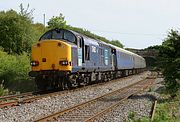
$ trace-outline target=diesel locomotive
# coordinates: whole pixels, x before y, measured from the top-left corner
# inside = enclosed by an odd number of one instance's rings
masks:
[[[32,69],[29,73],[30,76],[35,77],[35,81],[37,85],[38,89],[43,90],[60,88],[64,89],[82,85],[91,84],[89,83],[107,81],[119,77],[126,76],[138,73],[144,71],[142,70],[146,67],[146,63],[144,58],[138,55],[131,52],[115,46],[86,36],[71,30],[56,28],[48,31],[40,37],[39,42],[32,46],[32,59],[31,63]]]

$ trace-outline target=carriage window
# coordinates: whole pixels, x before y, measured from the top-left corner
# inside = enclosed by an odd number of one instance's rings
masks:
[[[108,65],[109,56],[109,52],[108,49],[105,49],[104,52],[104,61],[105,65]]]
[[[85,60],[90,60],[90,47],[86,45],[85,46]]]

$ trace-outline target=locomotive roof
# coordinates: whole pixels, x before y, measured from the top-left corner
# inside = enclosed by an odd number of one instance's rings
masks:
[[[97,42],[103,43],[105,43],[101,41],[87,36],[83,34],[76,32],[72,30],[68,30],[73,33],[73,34],[78,36],[78,35],[83,37],[88,38]]]

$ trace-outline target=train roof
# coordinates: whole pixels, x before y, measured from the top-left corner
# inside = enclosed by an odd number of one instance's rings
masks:
[[[99,43],[110,46],[110,47],[120,50],[120,51],[125,53],[131,55],[144,59],[143,57],[137,54],[130,51],[124,49],[111,44],[98,40],[94,39],[82,34],[78,33],[74,31],[70,30],[70,31],[76,35],[78,35],[82,36],[86,38],[89,38]]]
[[[111,44],[107,44],[109,45],[113,48],[120,50],[120,51],[130,55],[138,57],[144,59],[142,56],[137,55],[137,54],[130,51],[124,49]]]

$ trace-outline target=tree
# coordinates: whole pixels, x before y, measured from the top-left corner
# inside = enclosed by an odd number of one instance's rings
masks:
[[[31,22],[29,17],[29,20],[26,15],[26,17],[19,14],[15,11],[14,10],[10,10],[8,11],[1,11],[0,14],[0,31],[1,35],[0,38],[0,46],[1,46],[5,49],[3,50],[7,52],[10,54],[14,53],[19,54],[23,52],[23,51],[28,52],[31,50],[31,46],[35,39],[35,32],[32,26],[32,20]]]
[[[19,15],[23,17],[25,18],[23,19],[29,20],[31,23],[33,20],[33,13],[35,9],[33,9],[29,10],[29,4],[28,4],[26,9],[24,8],[22,2],[19,7],[20,7],[20,10]]]
[[[36,24],[32,24],[33,30],[34,28],[35,37],[34,37],[36,42],[37,41],[38,41],[40,37],[41,37],[43,33],[46,33],[44,32],[48,30],[43,24],[39,23],[34,23]]]
[[[56,17],[53,16],[48,22],[48,28],[65,28],[66,27],[66,23],[65,18],[61,12],[59,16],[54,16]]]
[[[117,40],[114,40],[110,41],[110,43],[121,48],[125,47],[124,46],[122,43]]]
[[[165,78],[166,87],[171,94],[174,95],[175,95],[176,91],[180,88],[180,82],[179,84],[180,78],[180,33],[177,31],[171,30],[168,35],[167,37],[162,44],[162,45],[159,50],[159,65]]]

